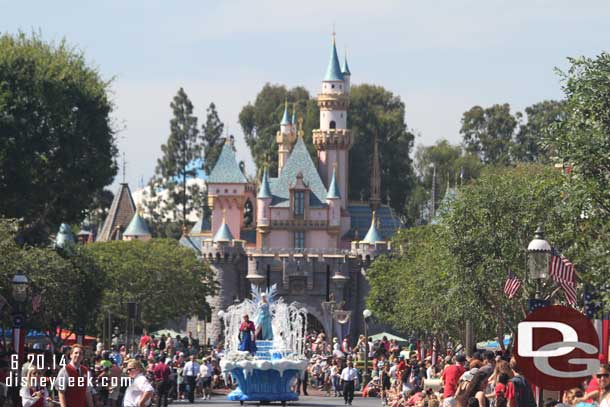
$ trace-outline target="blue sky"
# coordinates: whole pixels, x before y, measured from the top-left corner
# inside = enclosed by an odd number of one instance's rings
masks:
[[[310,0],[306,2],[272,1],[137,1],[133,0],[32,2],[0,0],[0,31],[13,33],[20,29],[40,31],[45,39],[58,40],[63,37],[84,51],[88,60],[98,66],[104,78],[113,78],[112,97],[116,107],[113,118],[120,131],[118,144],[127,161],[127,180],[135,189],[143,176],[145,182],[152,175],[161,145],[167,138],[171,114],[169,103],[179,87],[184,87],[195,106],[200,122],[205,119],[205,109],[212,100],[216,103],[221,118],[238,140],[238,157],[247,161],[249,172],[254,170],[237,121],[241,107],[254,99],[258,91],[267,82],[296,86],[303,85],[315,94],[326,68],[332,28],[334,23],[340,54],[347,46],[353,83],[370,83],[382,85],[402,98],[406,105],[406,123],[417,135],[416,144],[429,145],[442,138],[458,143],[461,114],[473,106],[509,102],[515,112],[541,100],[561,98],[562,92],[554,67],[565,68],[567,56],[594,56],[610,47],[610,1],[478,1],[344,1]]]

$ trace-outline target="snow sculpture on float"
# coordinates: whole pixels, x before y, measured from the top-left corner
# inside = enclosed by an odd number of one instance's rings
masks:
[[[229,372],[238,383],[238,387],[228,395],[228,400],[239,401],[241,405],[246,401],[278,401],[284,402],[298,400],[298,394],[291,390],[298,377],[303,375],[308,362],[304,355],[304,344],[307,320],[307,310],[296,303],[285,304],[282,298],[276,299],[276,284],[264,292],[253,284],[251,287],[252,299],[246,299],[242,303],[231,306],[224,312],[220,310],[219,315],[224,323],[224,327],[226,356],[219,362],[223,372]],[[251,322],[244,325],[244,318],[247,314],[255,324],[256,335],[250,336]],[[243,336],[243,328],[248,330],[247,336]],[[259,333],[263,340],[255,340]],[[245,341],[254,342],[246,345]],[[250,349],[244,351],[239,349]]]

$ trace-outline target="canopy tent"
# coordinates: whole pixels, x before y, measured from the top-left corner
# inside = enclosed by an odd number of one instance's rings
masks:
[[[400,343],[404,343],[408,342],[408,340],[395,335],[391,334],[387,332],[383,332],[370,336],[371,337],[373,341],[380,340],[385,336],[388,340],[395,340],[395,341]]]
[[[178,335],[182,336],[186,336],[186,333],[178,332],[174,330],[170,329],[163,329],[156,331],[149,334],[158,338],[162,336],[163,335],[166,337],[170,337],[174,338]]]
[[[476,344],[476,348],[482,350],[488,350],[492,351],[501,349],[500,343],[496,340],[489,340],[481,342],[480,342]],[[503,342],[506,348],[509,344],[511,340],[511,335],[505,335]]]
[[[45,342],[49,339],[45,332],[33,330],[29,330],[26,336],[26,342],[32,342],[41,341]],[[76,338],[75,334],[66,329],[62,329],[61,332],[57,332],[58,336],[62,339],[65,345],[71,345],[76,342]],[[12,340],[12,329],[4,329],[0,328],[0,337],[5,337],[9,340]],[[84,345],[88,345],[97,339],[92,336],[84,336]]]

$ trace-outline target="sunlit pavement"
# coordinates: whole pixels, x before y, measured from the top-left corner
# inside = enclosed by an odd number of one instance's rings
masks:
[[[304,407],[313,406],[337,406],[339,407],[344,406],[343,398],[335,397],[313,396],[301,396],[299,401],[291,402],[287,402],[286,406],[300,406]],[[234,406],[239,407],[241,403],[233,401],[228,401],[224,395],[217,395],[210,400],[196,399],[194,404],[183,401],[178,401],[174,402],[169,406],[178,406],[182,407],[191,406],[225,406]],[[381,403],[379,398],[367,398],[357,397],[352,401],[352,406],[357,407],[380,407]],[[259,402],[246,402],[243,406],[258,406]],[[264,404],[271,406],[281,406],[280,402]]]

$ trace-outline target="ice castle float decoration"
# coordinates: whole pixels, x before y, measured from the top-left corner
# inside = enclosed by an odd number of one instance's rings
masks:
[[[226,356],[219,362],[223,372],[229,372],[238,383],[238,387],[227,396],[229,400],[238,401],[242,404],[247,401],[258,401],[262,402],[281,401],[283,406],[288,401],[298,401],[298,394],[292,390],[298,377],[302,377],[307,366],[308,362],[304,354],[304,349],[307,320],[307,310],[296,303],[286,304],[282,298],[275,298],[276,289],[275,285],[266,291],[262,291],[252,284],[252,299],[246,299],[242,303],[231,306],[225,311],[220,311],[219,315],[224,323],[224,331]],[[261,312],[270,312],[273,340],[256,340],[256,354],[245,351],[239,351],[240,337],[240,326],[244,315],[249,315],[251,321],[258,322]],[[263,304],[262,296],[266,296],[268,305]],[[263,308],[268,307],[268,311]]]

